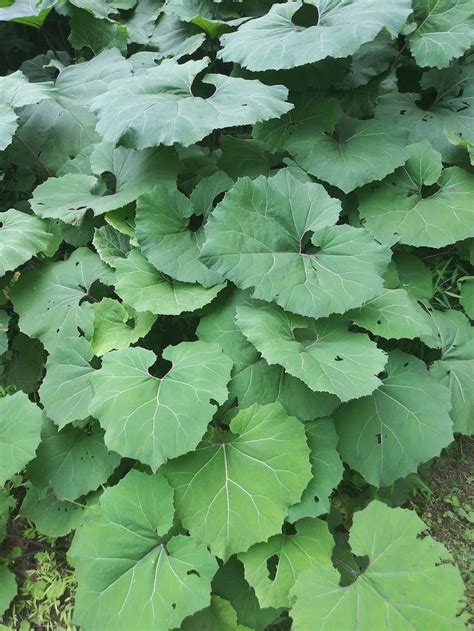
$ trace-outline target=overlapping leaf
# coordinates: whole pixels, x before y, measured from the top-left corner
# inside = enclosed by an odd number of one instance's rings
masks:
[[[215,402],[223,404],[227,397],[227,384],[230,378],[231,362],[218,345],[198,342],[185,342],[166,348],[161,357],[173,365],[163,377],[155,377],[149,372],[157,357],[152,351],[137,347],[114,351],[103,356],[101,369],[90,376],[95,394],[90,406],[90,413],[98,419],[105,431],[105,442],[109,448],[124,456],[133,457],[150,466],[154,471],[169,458],[174,458],[195,448],[201,439],[216,409]]]
[[[175,490],[176,514],[195,539],[209,545],[212,552],[226,560],[231,554],[244,551],[257,542],[266,541],[268,537],[279,532],[289,505],[299,498],[310,479],[309,449],[306,444],[303,425],[296,419],[288,416],[279,404],[274,403],[266,406],[255,405],[239,412],[230,423],[230,432],[210,429],[195,451],[168,463],[163,471]]]
[[[397,628],[448,628],[461,631],[464,627],[463,619],[456,617],[463,593],[463,584],[458,570],[449,563],[451,556],[443,546],[429,537],[419,537],[427,527],[414,512],[401,509],[391,509],[379,502],[372,502],[366,509],[355,514],[350,535],[350,542],[353,553],[362,557],[368,557],[368,565],[365,571],[357,575],[350,586],[340,587],[340,574],[336,569],[323,565],[316,566],[300,575],[292,592],[296,602],[291,611],[294,631],[332,629],[351,629],[358,630],[373,628],[382,631]]]
[[[287,170],[281,170],[272,178],[240,179],[213,212],[206,227],[206,237],[201,257],[205,264],[243,288],[253,287],[253,297],[275,302],[292,312],[315,317],[322,317],[358,306],[382,290],[382,275],[389,262],[388,250],[372,239],[366,231],[346,225],[334,226],[340,211],[340,203],[329,196],[321,185],[298,180]]]
[[[53,235],[48,229],[47,223],[38,218],[16,210],[12,209],[0,214],[0,275],[4,275],[8,271],[13,270],[27,261],[33,256],[46,250],[53,240]]]

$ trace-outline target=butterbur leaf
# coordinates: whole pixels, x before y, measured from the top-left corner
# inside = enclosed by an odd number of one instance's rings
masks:
[[[331,394],[311,391],[304,383],[288,374],[279,365],[268,365],[255,348],[244,336],[235,322],[236,310],[239,305],[252,307],[254,303],[245,292],[234,290],[222,293],[216,301],[206,309],[205,315],[201,318],[197,331],[199,338],[205,341],[218,343],[226,354],[233,360],[232,378],[229,384],[229,400],[237,399],[240,408],[245,408],[255,403],[263,405],[276,401],[280,402],[287,412],[303,420],[311,420],[331,413],[339,403],[339,399]]]
[[[307,316],[323,317],[333,313],[341,313],[362,303],[380,292],[383,284],[382,275],[389,261],[389,251],[371,238],[365,230],[345,225],[334,226],[340,211],[340,201],[331,198],[321,185],[296,179],[288,170],[284,169],[271,178],[240,179],[213,212],[206,226],[206,237],[201,256],[204,263],[238,285],[242,289],[253,287],[253,297],[276,302],[287,310]]]
[[[245,578],[254,589],[259,602],[262,607],[288,607],[290,603],[289,593],[299,573],[320,564],[329,565],[334,542],[325,522],[315,519],[304,519],[294,524],[295,533],[273,535],[267,542],[256,544],[246,552],[237,555],[244,566]]]
[[[75,568],[78,581],[74,619],[81,627],[106,629],[129,628],[155,629],[161,631],[179,627],[184,618],[209,605],[211,581],[217,569],[217,562],[203,545],[188,537],[180,535],[172,536],[169,532],[173,524],[173,491],[162,476],[146,474],[135,470],[130,472],[117,486],[107,489],[102,495],[98,509],[89,513],[85,524],[76,535],[71,548],[71,558]]]
[[[31,203],[33,211],[41,217],[60,219],[67,223],[78,223],[89,209],[98,215],[123,207],[136,200],[139,195],[150,189],[160,180],[172,184],[176,178],[177,166],[174,152],[167,148],[153,149],[140,152],[122,147],[114,147],[110,144],[104,143],[95,146],[90,157],[91,169],[95,175],[72,173],[50,178],[35,189]]]
[[[20,392],[0,398],[0,484],[2,485],[12,476],[21,471],[26,464],[34,458],[36,450],[41,439],[42,411],[38,406],[30,401],[25,393]]]
[[[416,299],[431,299],[433,295],[433,283],[432,272],[423,262],[420,258],[413,254],[400,251],[394,253],[393,260],[395,264],[399,281],[399,286]]]
[[[49,98],[55,93],[51,82],[37,83],[30,83],[25,76],[20,70],[8,75],[0,77],[0,150],[4,150],[10,143],[18,125],[15,109],[29,105],[38,103],[43,100]]]
[[[452,310],[442,312],[433,310],[430,313],[434,336],[441,350],[441,358],[431,366],[430,373],[437,382],[450,389],[452,406],[451,415],[454,426],[454,432],[470,435],[474,433],[474,339],[472,333],[472,328],[467,318],[461,312]],[[431,346],[430,340],[425,341]]]
[[[399,0],[395,3],[385,0],[374,3],[370,0],[345,0],[339,3],[312,0],[315,9],[307,26],[301,26],[293,22],[295,15],[304,6],[302,1],[273,5],[267,14],[259,18],[246,22],[234,33],[224,34],[221,38],[223,48],[218,55],[225,61],[232,61],[255,71],[262,70],[292,68],[324,59],[328,57],[338,58],[352,55],[366,42],[373,40],[382,29],[386,29],[392,37],[398,35],[411,11],[411,2],[407,0]]]
[[[441,247],[474,235],[474,175],[458,167],[451,167],[441,172],[441,156],[425,141],[409,146],[410,158],[404,166],[382,183],[369,186],[359,193],[359,212],[364,224],[376,238],[386,243],[392,244],[397,241],[404,244],[418,246]]]
[[[94,234],[93,243],[94,247],[102,260],[107,264],[115,268],[115,262],[117,258],[125,258],[128,253],[131,249],[130,238],[109,225],[105,225],[95,230]]]
[[[107,284],[109,271],[106,265],[102,263],[98,256],[86,248],[77,248],[66,261],[44,263],[40,268],[29,270],[22,275],[12,290],[11,295],[14,308],[19,317],[19,328],[29,336],[38,338],[50,352],[67,337],[78,337],[80,328],[86,335],[92,331],[92,315],[88,298],[93,283],[102,279]]]
[[[136,222],[136,237],[142,252],[155,268],[177,280],[189,283],[198,283],[207,288],[223,282],[222,276],[206,267],[199,259],[200,252],[204,237],[204,230],[200,227],[193,230],[192,221],[205,223],[209,209],[195,208],[191,200],[180,192],[165,186],[157,186],[149,193],[140,197],[137,205]],[[229,189],[234,182],[225,176],[215,193],[216,195]],[[220,177],[217,173],[210,178]]]
[[[447,67],[452,60],[461,57],[471,46],[474,40],[474,3],[470,0],[463,0],[457,1],[445,0],[441,2],[433,0],[414,0],[414,16],[417,23],[417,28],[409,37],[410,49],[418,65],[423,67],[427,66],[441,68]]]
[[[337,487],[343,476],[343,465],[336,448],[338,439],[333,422],[330,418],[323,418],[305,424],[305,428],[308,444],[310,448],[310,458],[313,476],[302,496],[300,502],[290,507],[288,513],[288,519],[292,522],[305,517],[315,517],[329,512],[330,504],[330,496],[333,490]]]
[[[314,176],[335,186],[347,193],[370,182],[381,179],[405,163],[408,157],[406,150],[408,133],[388,121],[381,121],[373,119],[363,120],[342,116],[335,126],[319,130],[312,130],[313,121],[305,122],[295,128],[285,146],[298,165]]]
[[[304,426],[298,420],[287,415],[277,402],[266,406],[255,405],[239,412],[230,422],[230,431],[210,429],[196,450],[168,463],[163,471],[175,490],[175,504],[177,516],[195,539],[209,545],[212,553],[227,560],[231,554],[244,551],[255,543],[267,540],[269,536],[279,532],[289,505],[299,499],[311,476],[309,460],[309,453],[304,434]]]
[[[11,602],[16,595],[18,590],[15,574],[4,565],[0,563],[0,616],[9,608]]]
[[[207,631],[253,631],[248,627],[238,624],[236,611],[229,602],[217,596],[211,595],[211,606],[186,619],[180,627],[180,631],[196,631],[196,629],[204,629]]]
[[[46,250],[53,240],[54,236],[48,229],[47,223],[38,218],[16,210],[11,209],[6,212],[0,213],[0,275],[4,275],[8,271],[13,270],[27,261],[33,256]]]
[[[59,432],[52,422],[45,422],[42,433],[42,441],[37,451],[36,458],[30,462],[27,468],[27,475],[34,485],[41,488],[52,488],[58,500],[74,500],[96,489],[106,481],[120,462],[118,454],[108,451],[103,442],[103,431],[98,427],[78,428],[70,425]]]
[[[292,105],[286,102],[287,89],[282,86],[267,86],[256,80],[248,80],[216,74],[205,74],[202,80],[205,87],[215,91],[207,98],[193,95],[193,87],[196,77],[208,66],[208,58],[179,64],[172,60],[164,60],[160,65],[148,69],[145,73],[126,80],[115,82],[109,91],[93,100],[93,109],[100,119],[96,129],[107,141],[141,149],[161,145],[171,145],[176,142],[186,146],[203,139],[215,129],[231,126],[248,125],[282,115],[291,109]]]
[[[42,345],[38,340],[30,338],[22,333],[18,333],[11,341],[9,352],[7,356],[3,358],[4,364],[4,371],[2,375],[2,385],[12,386],[21,390],[27,394],[32,393],[36,388],[42,376],[44,365],[44,350]]]
[[[346,318],[337,316],[317,321],[288,313],[275,305],[254,307],[237,307],[236,323],[247,338],[270,364],[278,363],[284,367],[285,371],[304,382],[311,390],[333,393],[344,402],[373,392],[381,383],[376,375],[384,369],[387,357],[365,334],[348,331]]]
[[[295,631],[334,629],[376,629],[381,631],[410,628],[416,629],[447,628],[461,631],[465,628],[463,619],[456,616],[463,593],[463,583],[458,569],[448,562],[453,559],[444,546],[428,536],[420,537],[426,526],[414,512],[398,508],[392,509],[379,502],[372,502],[367,508],[355,514],[350,535],[350,545],[354,554],[363,557],[368,557],[368,565],[365,571],[357,576],[352,584],[344,587],[340,586],[340,574],[335,568],[322,564],[300,574],[291,594],[297,600],[290,613]]]
[[[156,316],[148,312],[137,312],[132,307],[109,298],[104,298],[101,302],[93,304],[94,320],[94,328],[91,340],[91,345],[95,355],[99,356],[111,350],[125,348],[136,342],[148,333],[156,320]]]
[[[83,48],[88,48],[96,55],[106,49],[116,48],[125,54],[127,47],[127,30],[124,25],[112,22],[105,19],[98,19],[86,11],[73,11],[71,17],[71,30],[70,41],[72,46],[79,51]]]
[[[118,10],[125,10],[132,9],[136,4],[136,0],[71,0],[71,3],[76,6],[91,12],[95,16],[99,18],[105,18],[112,14],[117,13]]]
[[[61,167],[71,158],[76,157],[84,148],[100,141],[100,136],[95,130],[97,119],[90,109],[91,100],[96,96],[105,92],[112,81],[128,77],[131,73],[130,65],[116,49],[104,51],[89,61],[68,66],[61,70],[55,82],[55,97],[41,102],[39,106],[26,108],[22,115],[22,124],[19,133],[20,137],[53,173]]]
[[[453,439],[452,423],[449,414],[451,408],[450,393],[448,388],[442,386],[430,375],[423,361],[395,350],[390,356],[386,369],[387,375],[382,384],[372,395],[346,404],[336,410],[334,418],[339,439],[338,449],[344,461],[361,474],[371,484],[378,487],[388,486],[398,479],[416,471],[418,465],[439,454]]]
[[[137,347],[110,352],[103,356],[102,367],[91,376],[94,392],[90,411],[106,431],[105,442],[110,449],[118,452],[123,456],[136,458],[156,471],[167,459],[174,458],[195,448],[205,433],[207,425],[216,411],[215,402],[223,404],[227,397],[227,389],[232,363],[217,345],[198,341],[181,343],[163,350],[162,358],[172,363],[172,367],[161,378],[150,375],[150,369],[157,359],[152,351]]]
[[[165,315],[176,315],[186,312],[191,312],[201,308],[213,300],[225,285],[221,284],[206,289],[199,284],[185,283],[174,280],[156,270],[137,249],[130,252],[126,259],[120,259],[116,261],[116,278],[115,285],[117,294],[127,303],[133,305],[139,311],[148,311],[154,314]]]
[[[40,399],[49,418],[62,428],[69,423],[87,418],[89,414],[89,405],[92,398],[92,387],[90,381],[90,377],[94,370],[91,364],[93,357],[93,352],[90,344],[84,337],[66,338],[49,355],[46,365],[46,372],[39,390]]]
[[[352,313],[351,318],[354,323],[360,327],[368,330],[375,335],[390,339],[408,339],[419,338],[424,335],[429,335],[431,331],[426,311],[403,289],[386,289],[378,296],[369,301],[359,310]]]
[[[460,296],[460,302],[466,314],[470,319],[474,320],[474,278],[471,277],[466,279],[462,282]]]
[[[20,514],[34,524],[38,532],[48,537],[62,537],[68,534],[73,530],[78,529],[83,523],[88,506],[92,505],[92,510],[94,510],[93,506],[97,501],[97,494],[92,494],[85,500],[81,502],[76,501],[72,502],[59,500],[51,488],[42,488],[31,486],[25,496],[21,505]]]
[[[212,584],[212,589],[214,593],[224,598],[231,603],[237,613],[239,622],[257,631],[264,631],[278,616],[279,610],[271,608],[261,608],[256,597],[254,590],[245,579],[243,566],[236,556],[232,556],[228,561],[221,565],[214,577]]]

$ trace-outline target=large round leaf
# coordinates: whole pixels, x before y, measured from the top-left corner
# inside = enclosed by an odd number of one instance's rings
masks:
[[[181,343],[167,348],[161,356],[173,365],[162,378],[155,377],[149,372],[157,357],[152,351],[137,347],[110,352],[104,355],[101,368],[91,376],[94,394],[90,407],[91,414],[98,419],[105,431],[105,442],[109,448],[126,457],[136,458],[156,471],[168,458],[174,458],[191,450],[197,446],[216,410],[216,403],[223,404],[227,397],[227,389],[232,363],[218,345],[198,341]]]
[[[425,141],[410,146],[409,151],[410,157],[405,166],[389,177],[383,183],[367,187],[359,195],[359,210],[363,223],[378,240],[391,244],[397,241],[404,244],[416,246],[426,246],[438,248],[463,239],[474,236],[474,175],[458,167],[453,167],[442,171],[441,156]]]
[[[348,403],[337,410],[334,417],[339,438],[338,448],[344,461],[362,474],[369,483],[379,487],[389,486],[396,480],[416,471],[418,465],[439,454],[453,439],[452,421],[449,415],[451,404],[449,390],[437,382],[429,373],[425,365],[421,360],[395,350],[390,356],[387,366],[387,376],[380,387],[371,395]]]
[[[279,404],[274,403],[266,406],[255,405],[239,412],[231,421],[229,432],[211,428],[195,451],[168,463],[163,471],[176,492],[175,500],[177,515],[194,538],[209,545],[212,552],[225,560],[233,553],[247,550],[252,544],[263,541],[280,530],[289,505],[298,501],[311,476],[309,460],[309,450],[306,443],[303,424],[296,419],[288,416]]]
[[[117,486],[107,489],[101,497],[99,508],[89,513],[86,522],[76,535],[70,552],[78,581],[74,621],[83,628],[115,631],[119,629],[151,629],[163,631],[179,627],[184,618],[209,605],[211,580],[217,568],[216,561],[203,545],[188,537],[180,535],[172,537],[170,531],[173,525],[173,492],[163,477],[132,471]]]
[[[26,464],[34,458],[36,450],[41,440],[41,430],[43,413],[39,407],[30,401],[25,393],[19,391],[12,395],[8,395],[0,398],[0,486],[13,475],[21,471]]]
[[[45,263],[42,267],[23,273],[11,292],[11,296],[14,308],[19,316],[19,328],[28,335],[39,338],[49,352],[62,343],[65,337],[78,337],[80,329],[87,335],[92,330],[92,314],[88,300],[91,287],[96,280],[108,281],[109,269],[96,255],[86,248],[77,248],[66,261]]]
[[[274,301],[286,309],[304,315],[322,317],[358,306],[381,291],[383,283],[381,276],[389,262],[389,251],[371,238],[366,231],[346,225],[334,226],[340,211],[340,201],[331,198],[321,185],[296,179],[288,170],[280,170],[276,175],[268,179],[262,176],[254,180],[246,178],[240,179],[213,212],[206,227],[206,239],[202,251],[202,259],[206,265],[222,274],[242,288],[254,287],[253,296],[268,301]]]
[[[315,519],[303,519],[294,525],[295,532],[275,535],[266,542],[256,544],[246,552],[239,554],[238,557],[244,566],[245,576],[250,585],[254,588],[261,607],[288,607],[290,603],[289,593],[298,575],[305,570],[321,564],[329,565],[334,542],[325,522]]]
[[[8,271],[13,270],[27,261],[33,256],[41,252],[45,251],[53,240],[53,234],[48,231],[47,223],[37,217],[12,209],[0,214],[0,275],[4,275]]]
[[[357,575],[353,583],[344,587],[340,585],[341,576],[337,570],[326,565],[320,565],[300,574],[291,594],[297,601],[291,610],[294,631],[321,631],[331,629],[358,631],[374,630],[381,631],[391,631],[395,629],[451,629],[455,631],[462,631],[465,627],[463,619],[455,617],[463,596],[464,586],[458,569],[451,564],[452,557],[443,546],[429,537],[420,537],[426,526],[414,512],[398,508],[392,509],[379,502],[372,502],[366,509],[355,514],[350,535],[351,551],[356,555],[367,558],[368,565],[365,571]]]
[[[385,367],[386,355],[364,334],[349,331],[344,317],[334,316],[318,321],[287,313],[275,304],[255,307],[238,306],[236,321],[242,332],[270,364],[281,364],[287,372],[301,380],[312,390],[327,392],[337,395],[343,402],[372,393],[381,383],[377,375]]]
[[[266,15],[245,23],[234,33],[225,34],[220,38],[224,46],[219,55],[225,61],[233,61],[252,70],[284,69],[311,63],[330,57],[346,57],[356,52],[362,44],[373,40],[382,29],[387,29],[393,38],[398,35],[411,11],[411,2],[407,0],[398,0],[394,3],[387,0],[379,0],[375,3],[371,0],[344,0],[338,3],[321,0],[312,0],[311,4],[315,4],[315,23],[302,26],[293,22],[293,15],[304,6],[302,1],[294,1],[273,5]]]

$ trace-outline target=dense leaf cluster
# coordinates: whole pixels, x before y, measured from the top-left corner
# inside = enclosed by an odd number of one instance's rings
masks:
[[[445,549],[423,533],[425,526],[414,513],[400,508],[416,469],[451,443],[454,433],[473,434],[474,344],[469,318],[474,317],[472,264],[474,260],[474,0],[40,0],[0,1],[0,191],[0,234],[2,393],[0,404],[0,536],[4,533],[13,504],[11,479],[21,473],[29,487],[18,511],[48,537],[71,535],[69,558],[78,578],[74,622],[85,630],[264,631],[272,622],[297,631],[442,630],[462,629],[462,580]],[[5,612],[16,592],[15,577],[6,564],[0,566],[0,609]],[[455,288],[442,275],[449,268]]]

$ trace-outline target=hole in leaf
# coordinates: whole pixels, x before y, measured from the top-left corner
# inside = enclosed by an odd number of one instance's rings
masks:
[[[385,437],[380,433],[377,433],[376,436],[377,443],[380,445],[383,441]]]
[[[377,320],[377,325],[381,325],[382,323],[382,321],[381,320]]]
[[[176,609],[176,605],[177,607],[176,603],[172,603],[171,605],[173,610]]]
[[[202,79],[207,70],[196,76],[191,86],[191,92],[193,96],[201,98],[206,99],[212,96],[216,92],[216,88],[213,84],[203,82]]]
[[[314,501],[315,503],[319,503],[320,502],[320,498],[318,496],[314,496]]]
[[[300,240],[300,253],[308,255],[314,255],[322,249],[318,246],[314,246],[311,240],[314,234],[314,232],[310,230],[305,232],[302,236]]]
[[[172,367],[172,363],[162,357],[159,357],[154,364],[150,367],[149,371],[148,371],[150,375],[161,379],[166,376],[166,374],[170,371]]]
[[[294,25],[305,28],[319,24],[320,15],[317,7],[311,4],[307,4],[305,3],[295,12],[291,20]]]
[[[188,229],[193,232],[197,232],[201,227],[203,223],[204,217],[205,216],[201,215],[192,214],[189,219],[188,224]]]
[[[194,569],[192,569],[187,571],[187,575],[195,575],[199,577],[200,577],[200,575],[198,571]]]
[[[337,362],[343,361],[343,358],[339,356],[336,356],[335,359],[336,363]]]
[[[388,378],[388,373],[385,371],[381,371],[383,372],[379,373],[378,377],[382,380]]]
[[[432,185],[422,185],[420,192],[421,193],[421,197],[424,199],[428,198],[432,196],[440,190],[440,186],[438,184],[434,184]]]
[[[405,362],[403,365],[403,367],[408,367],[409,363],[410,362]]]
[[[224,199],[226,191],[223,191],[219,193],[213,198],[212,206],[215,207]]]
[[[284,522],[281,530],[283,535],[292,536],[297,534],[297,530],[294,524],[288,522]]]
[[[279,559],[278,555],[275,554],[268,558],[266,562],[268,574],[268,578],[273,581],[275,578],[278,565]]]

